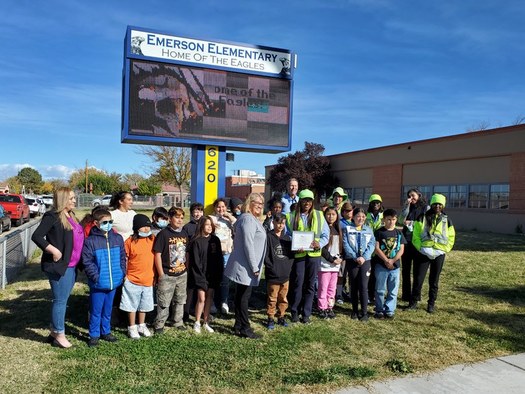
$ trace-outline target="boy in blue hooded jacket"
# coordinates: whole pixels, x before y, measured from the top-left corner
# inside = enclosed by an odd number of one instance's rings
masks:
[[[113,301],[117,287],[122,284],[126,270],[126,255],[122,236],[112,230],[112,224],[111,213],[104,208],[93,213],[95,225],[86,240],[83,247],[82,256],[90,290],[90,313],[88,346],[92,347],[98,345],[100,338],[109,342],[114,342],[118,339],[112,335],[110,326]]]

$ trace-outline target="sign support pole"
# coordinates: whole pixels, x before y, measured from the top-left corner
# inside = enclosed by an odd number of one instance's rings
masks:
[[[205,215],[214,213],[213,206],[213,202],[220,197],[225,197],[225,176],[226,154],[226,148],[212,145],[194,145],[192,149],[191,189],[191,198],[192,202],[201,202],[204,206]]]

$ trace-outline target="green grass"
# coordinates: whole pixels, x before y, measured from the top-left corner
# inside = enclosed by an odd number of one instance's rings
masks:
[[[337,320],[329,321],[314,320],[311,326],[296,325],[268,332],[262,325],[264,318],[264,290],[262,285],[254,291],[252,322],[254,329],[264,337],[258,341],[240,339],[232,335],[233,319],[219,319],[213,324],[217,334],[196,336],[191,332],[180,333],[168,329],[164,335],[136,341],[127,340],[125,327],[117,327],[115,331],[120,340],[116,344],[103,343],[97,348],[87,348],[87,287],[81,274],[70,299],[67,321],[68,334],[75,346],[65,351],[53,348],[43,342],[47,334],[50,292],[37,263],[30,264],[23,270],[19,279],[0,294],[0,348],[3,364],[0,370],[1,392],[124,392],[151,393],[196,392],[212,393],[267,392],[325,392],[374,380],[441,369],[453,364],[476,362],[487,358],[525,351],[525,316],[523,310],[525,302],[524,237],[479,233],[459,233],[456,247],[447,257],[442,275],[436,313],[430,316],[423,309],[413,312],[398,311],[394,321],[371,321],[366,324],[350,319],[348,305],[339,308]]]

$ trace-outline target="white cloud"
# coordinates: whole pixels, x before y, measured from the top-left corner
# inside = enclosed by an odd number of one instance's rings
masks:
[[[15,163],[17,164],[0,164],[0,180],[4,180],[10,177],[15,176],[17,175],[20,170],[27,167],[34,168],[36,168],[34,166],[26,163],[25,164],[21,164]]]
[[[47,166],[43,166],[37,169],[41,174],[44,180],[53,179],[59,179],[68,180],[70,176],[75,170],[75,169],[62,165],[51,165]]]
[[[55,165],[34,166],[34,165],[26,163],[16,163],[12,164],[0,164],[0,182],[12,176],[16,176],[21,169],[28,167],[32,168],[38,171],[42,176],[43,180],[58,179],[68,180],[70,176],[76,169],[59,164]]]

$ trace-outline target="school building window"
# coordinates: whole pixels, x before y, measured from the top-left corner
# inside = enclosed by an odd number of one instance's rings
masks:
[[[509,209],[509,200],[510,186],[507,184],[502,184],[498,185],[490,185],[490,209]]]
[[[452,208],[466,208],[467,204],[467,192],[468,188],[467,185],[450,185],[450,196],[448,206]]]
[[[403,204],[406,200],[406,193],[412,188],[418,188],[428,203],[430,201],[432,194],[436,193],[443,194],[447,199],[447,207],[452,208],[500,209],[509,209],[509,200],[510,188],[509,184],[478,184],[476,185],[431,185],[417,186],[411,185],[403,187],[403,192],[401,198]]]
[[[349,200],[355,205],[367,205],[369,197],[372,195],[372,187],[356,187],[352,188],[348,188],[344,190],[348,195]]]
[[[489,204],[489,185],[470,185],[469,190],[468,208],[488,208]]]

